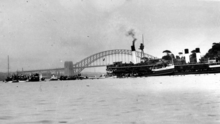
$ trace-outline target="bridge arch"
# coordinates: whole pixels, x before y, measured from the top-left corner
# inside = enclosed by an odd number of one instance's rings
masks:
[[[109,50],[100,52],[92,55],[80,61],[73,65],[74,73],[74,74],[79,73],[84,69],[88,67],[89,67],[89,65],[96,61],[97,60],[98,60],[104,57],[116,54],[121,54],[132,55],[132,51],[131,50],[123,49],[115,49],[113,50]],[[144,53],[144,57],[146,57],[150,59],[155,59],[158,57],[155,57],[146,53]],[[136,56],[137,58],[141,58],[141,52],[137,51],[136,52]]]
[[[104,57],[113,55],[118,54],[132,55],[132,51],[131,50],[123,49],[115,49],[113,50],[109,50],[100,52],[92,55],[74,64],[72,69],[74,70],[72,70],[73,72],[71,73],[76,74],[81,73],[84,69],[89,67],[93,67],[95,66],[90,66],[92,63]],[[44,69],[34,70],[20,71],[16,73],[22,74],[39,73],[46,73],[44,72],[57,73],[64,74],[64,70],[66,70],[63,68],[56,68],[52,69]],[[144,53],[144,57],[146,57],[150,59],[157,59],[157,57],[155,57],[146,53]],[[136,56],[137,58],[141,58],[141,52],[137,51],[136,52]],[[106,66],[107,64],[103,65],[100,66]]]

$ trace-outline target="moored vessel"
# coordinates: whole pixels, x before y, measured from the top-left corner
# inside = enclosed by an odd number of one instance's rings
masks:
[[[175,66],[171,64],[172,65],[165,66],[161,68],[153,68],[152,70],[153,74],[150,76],[156,76],[165,75],[169,75],[173,74],[175,70]]]
[[[200,48],[196,48],[196,49],[192,51],[193,54],[189,55],[189,50],[187,49],[184,50],[184,56],[180,59],[174,59],[173,55],[166,54],[169,56],[171,56],[171,60],[164,60],[163,57],[160,59],[155,59],[145,58],[147,59],[141,58],[144,60],[139,63],[135,63],[137,62],[133,59],[131,63],[114,62],[113,64],[107,66],[107,74],[111,76],[122,77],[129,77],[148,76],[152,76],[173,75],[178,75],[199,74],[220,73],[220,64],[218,61],[220,61],[220,50],[219,52],[218,59],[216,59],[216,61],[201,61]],[[134,39],[131,48],[132,53],[136,50],[135,49],[135,46],[134,41],[135,43],[136,39]],[[196,57],[193,62],[192,60],[192,55]],[[135,58],[134,55],[133,53],[131,58]],[[142,50],[141,48],[142,52],[144,47],[142,43]],[[167,49],[166,52],[170,52]]]

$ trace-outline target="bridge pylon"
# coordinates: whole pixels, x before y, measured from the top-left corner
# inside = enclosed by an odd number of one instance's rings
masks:
[[[73,62],[71,61],[66,61],[64,64],[64,75],[67,76],[73,76],[74,75],[73,66]]]

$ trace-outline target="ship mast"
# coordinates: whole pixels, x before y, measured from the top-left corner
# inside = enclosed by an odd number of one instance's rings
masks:
[[[144,35],[142,33],[142,38],[143,48],[142,52],[143,56],[141,57],[144,57]]]
[[[144,37],[142,33],[142,43],[140,44],[140,48],[139,48],[141,51],[141,58],[145,57],[144,56]]]

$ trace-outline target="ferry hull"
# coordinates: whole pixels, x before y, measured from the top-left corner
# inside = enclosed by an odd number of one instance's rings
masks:
[[[113,70],[111,74],[112,74],[112,76],[123,77],[127,77],[150,76],[154,76],[173,75],[182,75],[199,74],[203,74],[216,73],[220,73],[220,63],[208,64],[210,63],[197,63],[193,64],[189,64],[175,65],[170,65],[166,67],[161,67],[153,65],[137,65],[125,66],[123,65],[110,67],[106,69],[111,70]]]

